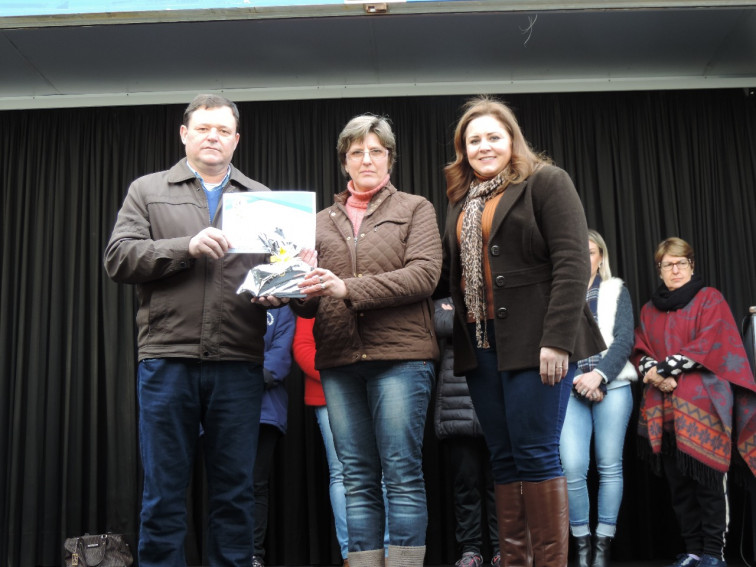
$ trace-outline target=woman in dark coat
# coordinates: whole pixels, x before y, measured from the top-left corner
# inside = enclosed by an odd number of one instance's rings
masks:
[[[444,241],[444,268],[442,286],[435,296],[451,295],[456,308],[453,334],[455,374],[466,374],[470,393],[491,455],[503,565],[529,565],[534,558],[538,567],[564,567],[568,559],[568,509],[566,485],[559,457],[559,440],[576,362],[606,348],[597,326],[584,300],[591,267],[585,249],[587,227],[582,205],[568,174],[531,151],[510,108],[495,100],[482,98],[470,101],[456,128],[454,139],[456,159],[445,168],[449,205]]]

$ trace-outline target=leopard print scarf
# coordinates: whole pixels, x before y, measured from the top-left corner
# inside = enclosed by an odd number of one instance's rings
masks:
[[[498,189],[504,184],[503,172],[494,178],[481,182],[473,181],[468,192],[463,208],[464,214],[460,238],[460,253],[462,268],[462,274],[465,281],[464,300],[468,313],[472,315],[475,322],[477,348],[489,348],[486,326],[482,324],[487,319],[487,313],[482,256],[483,252],[483,244],[481,220],[485,204],[489,199],[499,193]]]

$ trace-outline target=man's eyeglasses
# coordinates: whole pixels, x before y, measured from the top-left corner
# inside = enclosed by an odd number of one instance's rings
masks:
[[[667,272],[672,271],[675,266],[681,271],[690,268],[691,264],[689,260],[681,260],[676,262],[663,262],[659,264],[660,270]]]
[[[368,154],[369,158],[374,161],[387,157],[388,153],[388,150],[384,148],[373,148],[366,150],[353,150],[347,153],[347,158],[349,161],[356,162],[364,160],[364,155]]]

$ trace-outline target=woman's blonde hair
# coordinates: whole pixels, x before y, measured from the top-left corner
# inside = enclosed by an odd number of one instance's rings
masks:
[[[691,265],[691,269],[694,269],[695,258],[694,251],[691,245],[686,241],[678,237],[669,237],[658,244],[654,257],[658,272],[661,270],[661,263],[662,259],[666,254],[674,257],[683,257],[688,259]]]
[[[388,171],[391,172],[395,161],[396,149],[395,137],[388,119],[384,117],[368,114],[353,117],[345,126],[339,136],[337,143],[337,153],[342,172],[345,176],[349,176],[346,169],[346,154],[353,143],[363,141],[371,133],[376,135],[381,143],[388,151]]]
[[[598,270],[598,274],[604,282],[612,277],[611,272],[609,258],[609,252],[605,242],[600,233],[593,229],[588,229],[588,239],[594,243],[598,248],[601,259]]]
[[[465,135],[470,122],[482,116],[492,116],[504,126],[512,141],[511,158],[506,174],[508,183],[518,183],[528,178],[540,165],[551,162],[548,158],[533,151],[524,137],[513,111],[504,103],[492,97],[480,96],[470,100],[463,106],[465,110],[456,127],[454,137],[455,160],[447,165],[444,170],[447,184],[447,196],[450,202],[455,203],[464,198],[474,177],[474,172],[467,159]]]

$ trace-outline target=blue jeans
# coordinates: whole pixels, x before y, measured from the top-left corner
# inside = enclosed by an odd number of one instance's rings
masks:
[[[186,491],[190,481],[200,430],[202,426],[209,497],[209,561],[212,566],[249,567],[253,556],[254,507],[253,474],[257,443],[263,382],[262,366],[248,362],[203,362],[187,359],[148,359],[140,362],[138,370],[139,436],[144,479],[138,552],[139,566],[185,567],[184,541],[186,532]]]
[[[611,538],[615,536],[617,518],[623,494],[623,449],[626,431],[633,405],[632,392],[629,383],[625,386],[609,389],[602,402],[596,403],[581,400],[572,393],[569,401],[560,443],[560,451],[568,488],[570,527],[573,536],[582,536],[591,534],[589,522],[590,506],[588,490],[586,481],[589,467],[592,435],[594,440],[594,449],[599,476],[598,509],[598,523],[595,534]]]
[[[495,484],[507,484],[520,481],[539,482],[563,476],[559,452],[560,435],[576,365],[570,364],[567,376],[554,386],[542,384],[538,367],[498,372],[494,325],[488,324],[489,349],[476,348],[477,368],[466,375],[472,401],[483,431],[491,456],[492,471]],[[474,324],[469,329],[475,342]]]
[[[346,502],[343,478],[343,467],[336,454],[328,413],[326,406],[319,406],[314,408],[317,421],[323,438],[329,471],[329,494],[335,522],[336,534],[342,558],[346,560],[348,553],[348,536],[346,514]],[[384,533],[384,548],[389,545],[388,516],[386,516],[386,523]],[[388,504],[386,494],[385,485],[382,481],[382,488],[386,509]]]
[[[390,544],[400,546],[424,546],[427,525],[426,493],[422,469],[422,444],[426,417],[434,375],[433,363],[426,361],[373,361],[320,370],[337,455],[343,466],[350,553],[383,548],[386,509],[381,488],[382,474],[386,487]]]

